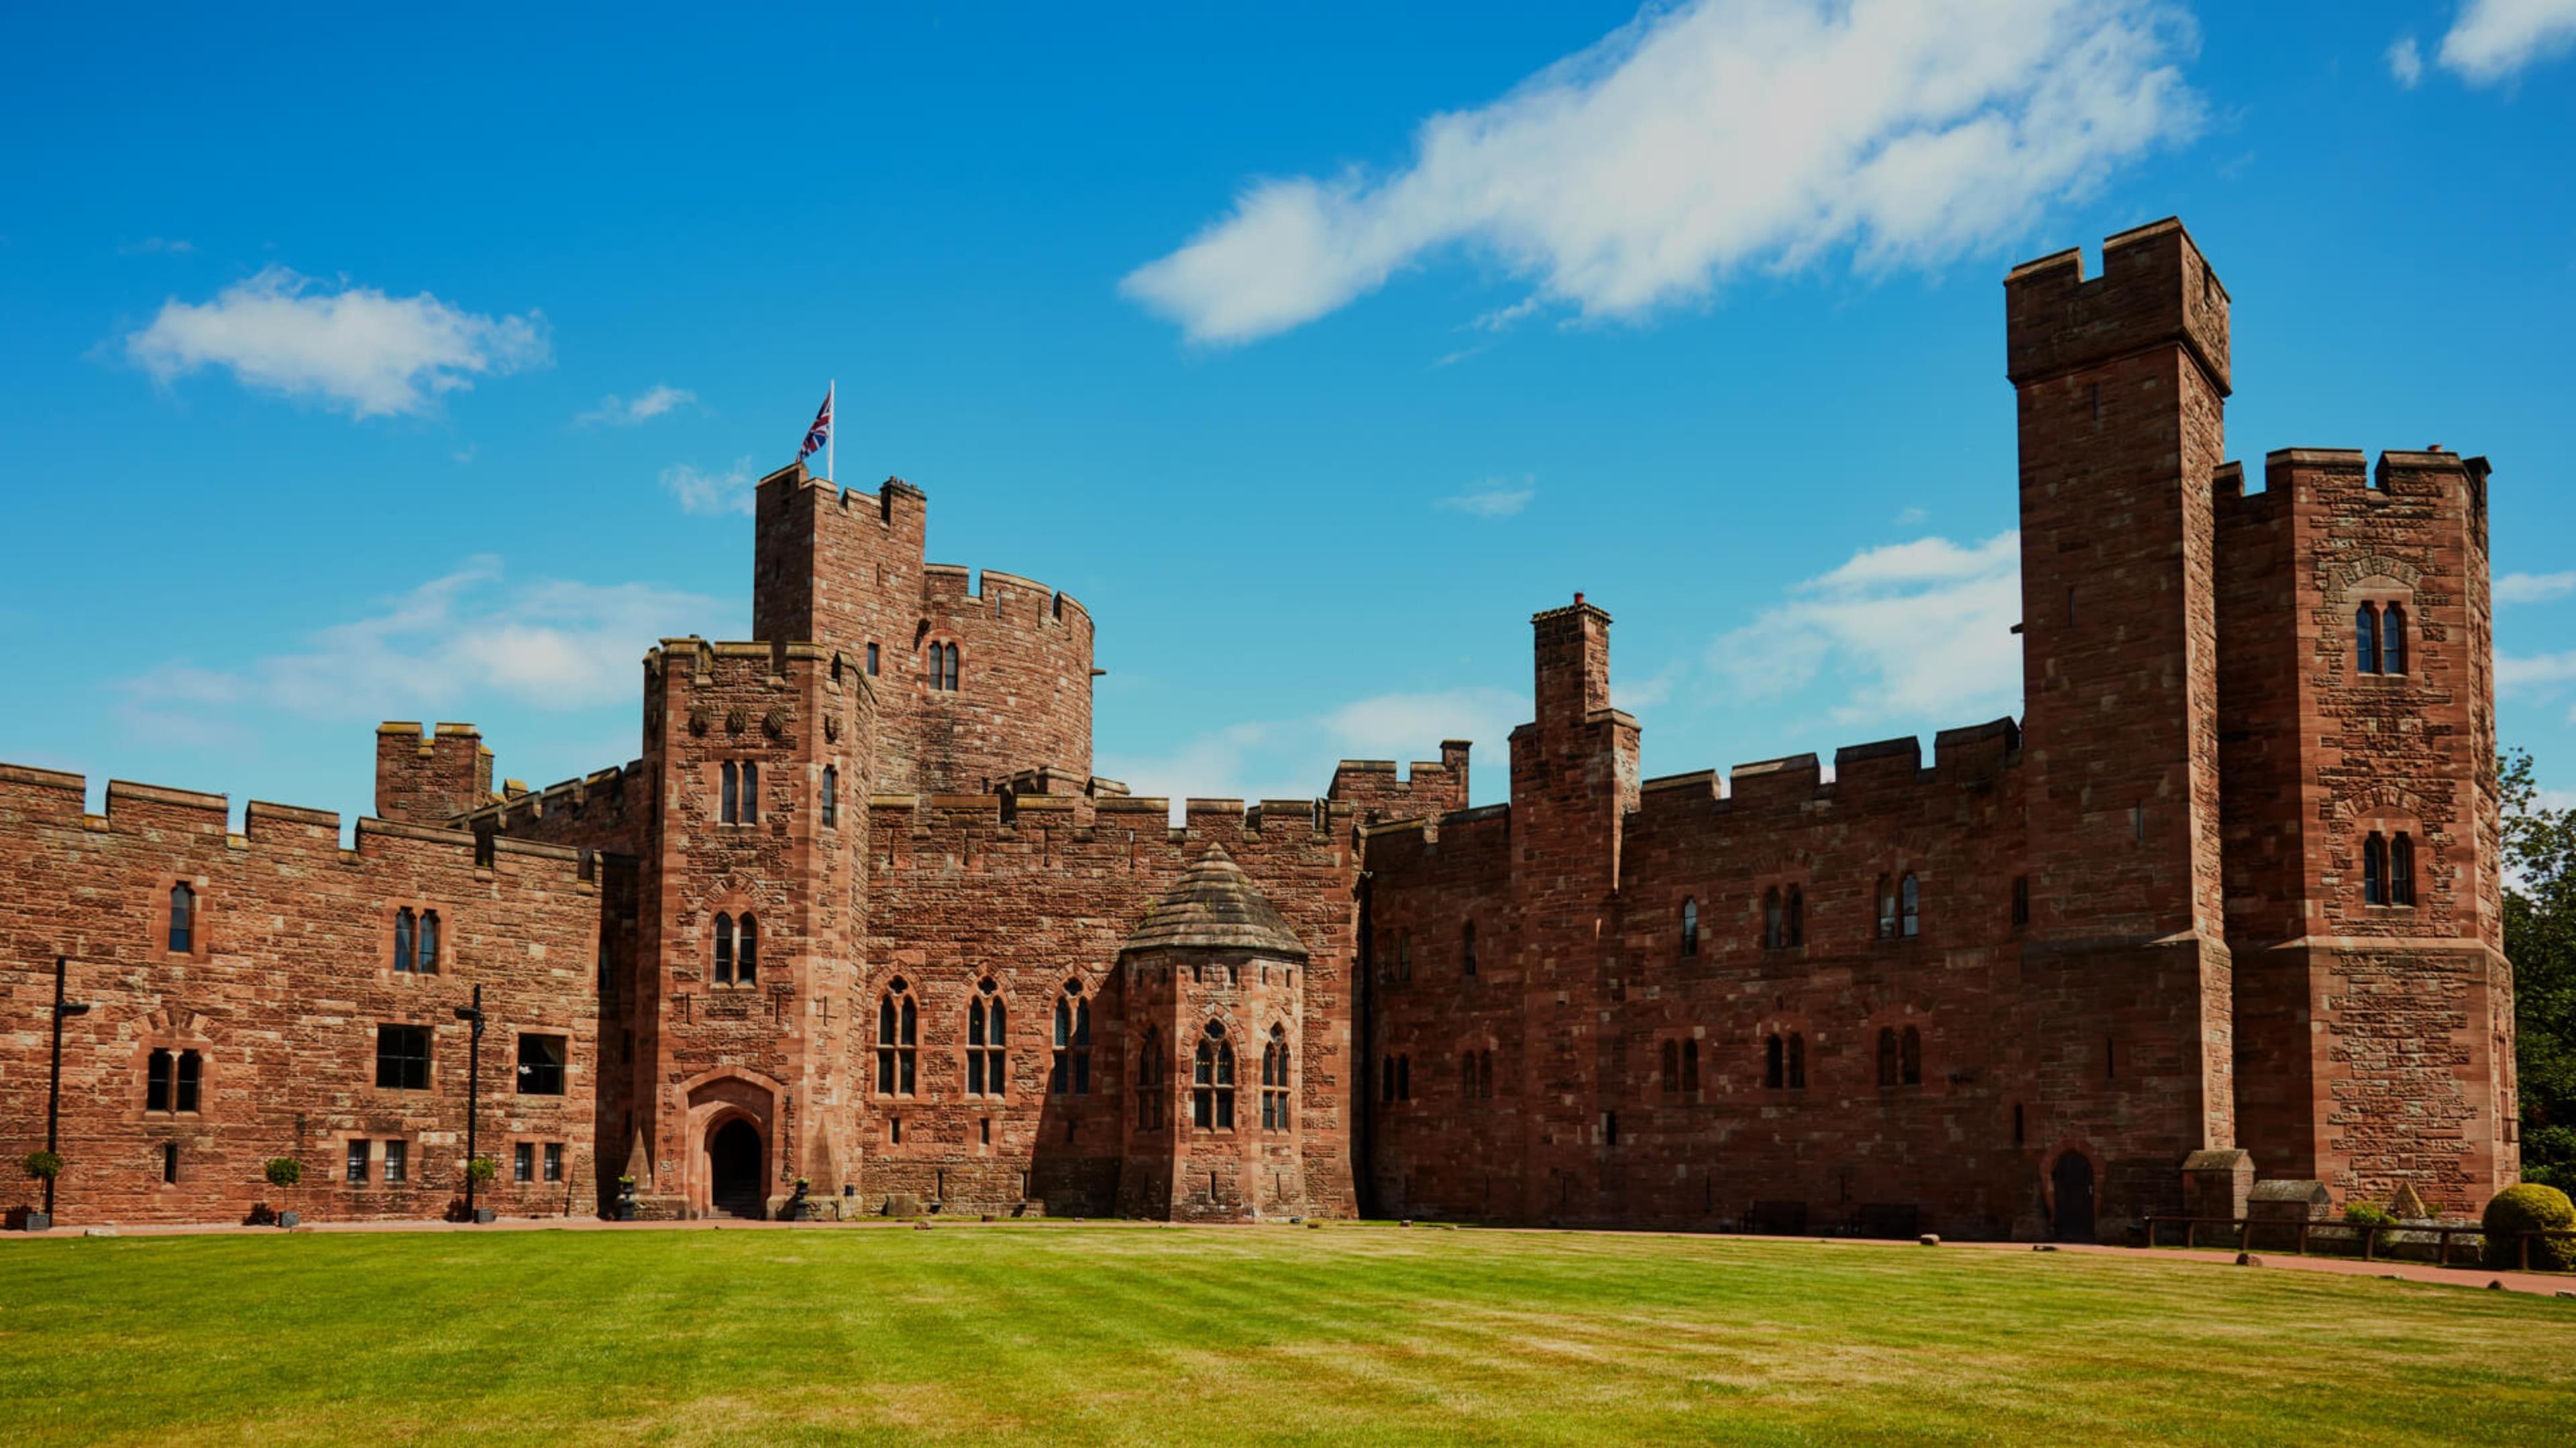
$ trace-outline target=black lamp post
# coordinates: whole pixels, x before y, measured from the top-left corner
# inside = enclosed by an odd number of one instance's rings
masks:
[[[472,1006],[455,1008],[456,1018],[470,1023],[469,1088],[467,1130],[466,1205],[468,1222],[475,1220],[477,1132],[479,1085],[479,1052],[486,1025],[486,1017],[481,1005],[482,990],[479,983],[474,987]]]
[[[62,1050],[63,1023],[66,1018],[86,1014],[92,1008],[88,1002],[72,1003],[65,1000],[67,957],[58,955],[52,1012],[51,1063],[47,1119],[47,1154],[58,1154],[59,1093]],[[55,1176],[47,1175],[44,1188],[44,1213],[50,1220],[55,1206]]]

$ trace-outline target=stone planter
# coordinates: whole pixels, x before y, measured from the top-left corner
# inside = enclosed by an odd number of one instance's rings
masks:
[[[297,1227],[300,1221],[300,1213],[289,1210],[278,1212],[276,1225],[283,1229],[291,1229]]]
[[[476,1208],[472,1215],[475,1223],[488,1225],[495,1221],[497,1214],[494,1208]]]
[[[49,1230],[53,1224],[51,1215],[30,1208],[21,1214],[20,1225],[21,1230],[32,1232]]]
[[[636,1220],[636,1202],[631,1198],[623,1198],[612,1204],[612,1220],[630,1222]]]

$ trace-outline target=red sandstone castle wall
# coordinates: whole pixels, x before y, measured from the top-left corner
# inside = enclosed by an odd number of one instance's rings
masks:
[[[659,824],[639,871],[637,1017],[645,1029],[633,1086],[637,1125],[651,1159],[651,1180],[639,1186],[649,1211],[703,1213],[711,1209],[708,1140],[728,1120],[747,1120],[759,1134],[768,1197],[784,1196],[800,1174],[827,1190],[851,1151],[856,992],[865,957],[868,768],[874,745],[871,692],[850,656],[813,645],[666,640],[646,662],[645,776],[655,789]],[[758,920],[757,968],[750,983],[717,980],[713,937],[717,915]],[[757,812],[735,824],[721,820],[721,769],[726,762],[758,765]],[[834,820],[825,824],[821,798],[825,768],[836,770]]]
[[[874,772],[883,789],[983,793],[1018,772],[1045,767],[1082,779],[1091,769],[1093,623],[1079,602],[1029,580],[987,569],[979,593],[962,567],[925,563],[926,497],[900,480],[889,479],[877,495],[846,491],[808,477],[801,463],[764,479],[758,492],[753,633],[761,640],[822,642],[864,658],[876,646],[880,753]],[[958,687],[934,687],[929,648],[954,644],[959,654]]]
[[[2511,972],[2496,950],[2491,647],[2485,591],[2484,463],[2444,453],[2390,453],[2374,473],[2361,452],[2289,449],[2267,458],[2265,491],[2246,497],[2233,471],[2221,493],[2229,595],[2225,708],[2230,751],[2230,918],[2246,973],[2238,988],[2248,1148],[2274,1174],[2316,1176],[2345,1192],[2383,1197],[2403,1182],[2432,1202],[2471,1208],[2516,1171],[2511,1078]],[[2413,902],[2378,906],[2363,899],[2362,842],[2372,831],[2416,841]],[[2355,668],[2354,611],[2363,603],[2405,611],[2404,671],[2369,675]]]
[[[1188,801],[1185,827],[1171,828],[1164,799],[1102,799],[1085,822],[1076,796],[1036,796],[1015,801],[1009,822],[992,796],[882,796],[874,803],[871,932],[862,1009],[900,977],[921,1006],[917,1090],[909,1099],[868,1092],[860,1112],[865,1145],[857,1179],[868,1210],[901,1193],[958,1210],[1004,1210],[1027,1198],[1054,1214],[1106,1213],[1114,1208],[1136,1043],[1118,951],[1148,910],[1210,846],[1222,846],[1286,920],[1311,957],[1298,982],[1303,1031],[1296,1043],[1297,1133],[1303,1177],[1295,1210],[1350,1212],[1354,1203],[1347,1113],[1356,1073],[1351,1051],[1355,863],[1349,806],[1271,800],[1248,812],[1236,801]],[[964,1095],[962,1053],[968,994],[987,976],[999,985],[1012,1023],[1009,1088],[999,1101]],[[1053,1005],[1067,980],[1079,980],[1094,1006],[1091,1095],[1047,1095]],[[1258,1131],[1258,1050],[1238,1056],[1237,1136]],[[1185,1113],[1172,1130],[1189,1136]]]
[[[593,1212],[595,886],[572,851],[504,841],[482,856],[471,836],[364,819],[352,850],[340,847],[338,815],[251,802],[242,835],[229,834],[224,797],[112,782],[105,816],[84,817],[81,777],[0,765],[0,984],[7,1009],[0,1041],[0,1153],[12,1160],[43,1144],[53,957],[69,955],[69,995],[94,1007],[65,1025],[60,1217],[71,1222],[239,1220],[255,1200],[293,1207],[316,1219],[436,1217],[463,1188],[468,1029],[452,1015],[480,984],[490,1025],[482,1052],[480,1149],[502,1167],[482,1201],[510,1215]],[[382,1090],[375,1085],[375,1025],[386,1022],[430,1026],[434,1044],[429,1090]],[[145,1058],[154,1047],[201,1052],[206,1063],[199,1111],[145,1112]],[[517,1033],[563,1034],[570,1048],[563,1096],[520,1096],[513,1087]],[[444,935],[437,975],[393,972],[394,911],[402,905],[438,910]],[[400,1187],[346,1185],[343,1153],[351,1136],[408,1142],[411,1182]],[[512,1183],[512,1145],[522,1140],[564,1145],[566,1181]],[[166,951],[170,886],[184,880],[196,891],[197,919],[191,952]],[[282,1155],[302,1161],[304,1182],[286,1201],[262,1179],[262,1163]],[[162,1182],[162,1147],[180,1147],[176,1184]]]

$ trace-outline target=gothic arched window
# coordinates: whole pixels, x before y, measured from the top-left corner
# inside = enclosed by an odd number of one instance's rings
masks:
[[[2389,849],[2386,837],[2375,831],[2368,835],[2364,843],[2364,903],[2371,905],[2386,905],[2390,903],[2389,878]]]
[[[1765,891],[1763,903],[1764,920],[1763,931],[1763,943],[1766,948],[1778,948],[1785,944],[1784,908],[1780,890],[1776,886]]]
[[[395,921],[393,969],[399,973],[410,973],[416,970],[416,916],[412,909],[405,907],[398,910]]]
[[[417,973],[425,975],[439,973],[441,962],[440,917],[435,909],[420,912],[417,939]]]
[[[1882,875],[1878,881],[1877,902],[1877,934],[1879,939],[1895,939],[1898,932],[1898,903],[1895,887],[1890,877]]]
[[[1221,1023],[1210,1021],[1206,1027],[1194,1058],[1193,1125],[1202,1129],[1234,1129],[1235,1053]]]
[[[166,947],[171,954],[192,954],[194,933],[193,921],[195,902],[193,889],[183,882],[172,885],[169,898],[169,918]]]
[[[2409,832],[2400,831],[2391,839],[2388,881],[2389,904],[2412,907],[2415,903],[2414,872],[2415,849]]]
[[[1050,1076],[1050,1091],[1055,1094],[1090,1094],[1091,1023],[1089,1006],[1079,980],[1067,982],[1055,1006],[1053,1033],[1054,1053]]]
[[[2380,623],[2377,608],[2364,602],[2356,608],[2354,623],[2355,631],[2355,673],[2364,675],[2381,673]]]
[[[1695,957],[1699,950],[1699,911],[1695,897],[1686,897],[1682,904],[1680,922],[1680,955],[1685,958]]]
[[[1149,1131],[1159,1129],[1164,1119],[1162,1106],[1165,1087],[1165,1066],[1158,1029],[1148,1025],[1140,1042],[1136,1079],[1139,1129]]]
[[[1274,1024],[1264,1047],[1261,1078],[1262,1094],[1262,1125],[1265,1130],[1284,1131],[1291,1127],[1289,1087],[1289,1046],[1283,1024]]]
[[[713,928],[713,980],[718,983],[731,983],[734,977],[735,932],[733,918],[728,914],[719,913],[715,918]]]
[[[2403,675],[2406,671],[2407,643],[2405,610],[2397,603],[2391,603],[2382,611],[2380,672],[2392,675]]]
[[[1784,944],[1791,947],[1803,946],[1803,896],[1801,887],[1793,884],[1787,888],[1785,895],[1784,916]]]
[[[819,800],[820,823],[823,828],[835,828],[837,824],[837,766],[827,765],[822,774]]]
[[[754,985],[757,975],[758,929],[754,915],[747,912],[738,919],[733,982],[742,985]]]
[[[966,1095],[1000,1097],[1006,1095],[1007,1067],[1006,1024],[1005,1007],[995,982],[988,978],[981,981],[967,1006]]]
[[[884,1096],[909,1096],[915,1091],[918,1025],[918,1007],[903,978],[890,980],[886,993],[881,997],[877,1026],[877,1093]]]
[[[1911,939],[1919,934],[1919,888],[1916,875],[1908,871],[1902,878],[1899,889],[1900,923],[1901,935]]]

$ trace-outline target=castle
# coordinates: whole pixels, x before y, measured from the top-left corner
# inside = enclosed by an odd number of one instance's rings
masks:
[[[238,1220],[278,1155],[305,1164],[294,1206],[319,1219],[436,1217],[462,1189],[471,1074],[487,1205],[507,1214],[599,1215],[623,1195],[643,1217],[776,1214],[798,1195],[846,1214],[917,1210],[1202,1219],[1351,1212],[1514,1221],[2087,1238],[2156,1212],[2238,1209],[2255,1174],[2470,1210],[2517,1177],[2511,971],[2501,953],[2485,460],[2442,452],[2274,451],[2257,492],[2223,450],[2230,298],[2177,221],[2111,237],[2095,279],[2070,250],[2007,275],[2007,375],[2018,397],[2025,716],[1941,732],[1928,765],[1911,737],[1712,771],[1641,780],[1638,721],[1610,705],[1609,614],[1582,598],[1534,616],[1534,718],[1509,736],[1510,803],[1469,808],[1467,742],[1413,767],[1346,761],[1318,800],[1148,800],[1090,772],[1094,622],[1079,602],[1023,577],[925,563],[925,495],[898,480],[861,494],[786,468],[759,484],[751,640],[666,639],[642,661],[642,758],[543,790],[492,789],[492,754],[469,725],[379,729],[376,807],[345,848],[335,814],[252,801],[232,834],[224,797],[115,782],[90,816],[80,776],[0,766],[0,1152],[13,1161],[45,1141],[55,958],[85,1013],[62,1021],[60,1213],[66,1222]],[[481,1053],[459,1011],[481,990]]]

